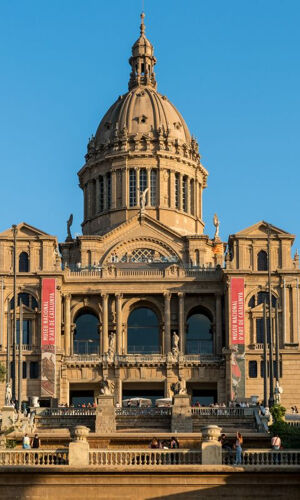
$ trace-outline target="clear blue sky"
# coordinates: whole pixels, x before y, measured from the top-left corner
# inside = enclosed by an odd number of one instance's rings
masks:
[[[203,163],[210,173],[203,201],[207,234],[213,235],[212,216],[216,211],[221,221],[220,233],[224,241],[231,234],[263,219],[300,236],[299,208],[300,152],[299,129],[300,107],[300,0],[145,0],[146,34],[154,45],[157,61],[156,72],[159,92],[167,95],[183,115],[191,131],[198,139]],[[24,221],[64,240],[66,236],[66,221],[70,213],[74,213],[73,233],[81,233],[83,199],[76,173],[82,166],[88,138],[95,131],[102,116],[118,95],[126,92],[129,74],[128,59],[132,45],[138,36],[142,0],[48,0],[1,0],[0,5],[0,89],[1,213],[0,232],[12,224]]]

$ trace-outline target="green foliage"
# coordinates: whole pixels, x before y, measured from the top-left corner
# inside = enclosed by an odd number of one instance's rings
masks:
[[[5,366],[1,363],[0,364],[0,382],[4,382],[5,380],[6,370]]]
[[[284,416],[286,412],[286,410],[283,406],[279,405],[275,405],[270,409],[273,419],[273,423],[269,429],[273,436],[278,435],[281,439],[283,448],[300,448],[300,428],[291,426],[284,420]]]
[[[284,416],[286,412],[286,408],[279,404],[276,404],[272,406],[270,411],[272,415],[274,423],[275,422],[283,422],[284,420]]]
[[[17,444],[18,443],[14,440],[7,440],[6,443],[6,448],[11,449],[15,448]]]

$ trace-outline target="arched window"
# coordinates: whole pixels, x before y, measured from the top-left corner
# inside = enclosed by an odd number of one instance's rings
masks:
[[[268,269],[268,258],[267,253],[263,250],[262,250],[258,253],[257,258],[257,270],[260,271],[267,271]]]
[[[187,199],[188,193],[187,191],[188,181],[186,176],[185,175],[182,179],[182,208],[186,213],[188,210],[188,206]]]
[[[194,214],[194,181],[195,180],[191,179],[190,186],[190,212],[193,216]]]
[[[21,253],[19,256],[19,272],[29,272],[29,261],[28,254],[25,252],[21,252]]]
[[[127,326],[127,352],[132,354],[139,353],[143,353],[152,354],[161,352],[161,344],[159,324],[157,316],[152,309],[145,307],[139,307],[132,311],[129,316]]]
[[[140,186],[140,193],[144,192],[147,188],[147,173],[145,168],[141,168],[139,172]]]
[[[31,294],[25,293],[24,294],[23,292],[18,294],[18,307],[20,304],[20,300],[22,300],[23,305],[27,306],[29,309],[36,310],[34,309],[38,308],[38,304],[36,300]],[[12,298],[10,302],[10,308],[13,309],[14,309],[14,298]]]
[[[213,354],[213,341],[212,322],[207,312],[204,312],[201,308],[197,308],[192,311],[188,318],[187,323],[186,346],[186,354]]]
[[[92,312],[88,310],[84,309],[78,315],[75,321],[76,327],[74,331],[73,350],[74,354],[87,354],[85,355],[98,354],[99,352],[100,341],[99,330],[99,321],[97,316]]]

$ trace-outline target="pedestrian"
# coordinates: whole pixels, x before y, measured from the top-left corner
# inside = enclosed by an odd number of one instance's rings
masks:
[[[38,434],[36,433],[32,439],[31,442],[31,448],[36,449],[38,449],[40,446],[40,440]]]
[[[234,465],[240,465],[242,462],[242,450],[243,438],[241,434],[242,433],[237,432],[236,435],[235,445],[234,445],[236,453]]]
[[[221,444],[223,450],[226,451],[231,452],[232,450],[232,449],[228,440],[225,433],[222,433],[218,440]]]
[[[23,440],[22,445],[23,449],[30,449],[30,439],[27,433],[26,433],[23,438]]]
[[[159,441],[155,438],[153,436],[153,438],[150,443],[149,446],[149,448],[153,449],[157,449],[161,447],[160,446]]]
[[[179,444],[178,440],[174,437],[171,437],[170,446],[171,449],[177,449],[179,448]]]
[[[281,446],[281,440],[277,433],[276,435],[272,437],[271,442],[272,449],[276,451],[279,451]]]

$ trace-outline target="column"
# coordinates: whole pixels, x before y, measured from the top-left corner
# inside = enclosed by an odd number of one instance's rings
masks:
[[[108,350],[108,294],[102,294],[102,345],[102,354],[106,353]]]
[[[146,205],[148,207],[150,206],[151,196],[151,168],[148,168],[147,171],[147,188],[149,188],[147,196],[147,200]]]
[[[200,218],[199,213],[199,201],[198,203],[199,197],[199,184],[197,179],[195,179],[194,186],[194,204],[195,216],[198,218]]]
[[[103,176],[103,203],[104,211],[108,210],[107,209],[107,176],[105,173]]]
[[[116,178],[117,178],[115,169],[113,170],[111,174],[111,208],[114,209],[116,208]]]
[[[121,294],[117,294],[115,295],[116,299],[116,350],[117,354],[122,354],[122,299],[123,295]]]
[[[173,170],[170,170],[169,183],[169,204],[170,208],[175,208],[175,174]]]
[[[184,306],[184,293],[180,292],[178,293],[179,303],[179,337],[180,341],[179,343],[180,347],[180,351],[185,354],[185,327]]]
[[[190,198],[190,179],[188,176],[186,179],[186,211],[187,213],[191,213]]]
[[[222,349],[222,312],[221,295],[220,293],[216,293],[216,330],[215,328],[216,336],[216,340],[215,344],[216,354],[220,356]]]
[[[64,310],[64,326],[65,346],[65,355],[68,356],[70,355],[70,346],[71,326],[71,320],[70,322],[71,316],[71,312],[70,308],[71,302],[71,295],[66,293],[65,297]]]
[[[298,317],[297,310],[297,292],[296,283],[292,283],[292,311],[293,311],[292,318],[292,328],[291,343],[295,344],[295,342],[296,344],[298,339],[298,335],[297,326],[298,328],[297,321],[297,315]]]
[[[171,350],[170,333],[170,308],[171,294],[167,292],[167,293],[164,294],[164,309],[165,337],[164,350],[164,354],[168,354]]]

